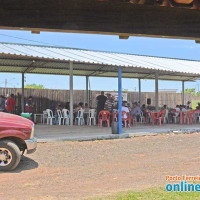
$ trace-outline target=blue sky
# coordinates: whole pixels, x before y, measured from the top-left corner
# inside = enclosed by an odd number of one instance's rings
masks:
[[[0,30],[0,42],[8,42],[17,43],[34,44],[49,45],[70,47],[79,48],[98,50],[119,52],[136,54],[157,56],[179,58],[200,60],[200,44],[196,44],[195,41],[189,40],[165,39],[137,37],[131,37],[127,40],[121,40],[116,36],[81,34],[58,33],[46,32],[42,32],[39,34],[33,34],[29,31],[16,31]],[[53,89],[69,89],[69,76],[31,75],[26,74],[26,84],[30,84],[34,83],[39,84],[43,84],[46,88]],[[91,90],[117,90],[117,79],[111,78],[90,78]],[[21,74],[4,74],[6,73],[0,75],[0,87],[4,87],[6,77],[8,81],[8,87],[21,87]],[[181,82],[169,81],[159,81],[159,89],[177,89],[181,92]],[[123,79],[123,87],[131,91],[138,91],[138,80],[132,79]],[[154,81],[146,80],[142,80],[142,91],[149,92],[154,91]],[[74,89],[85,89],[85,77],[74,77]],[[186,83],[185,88],[198,88],[200,81],[190,82]]]

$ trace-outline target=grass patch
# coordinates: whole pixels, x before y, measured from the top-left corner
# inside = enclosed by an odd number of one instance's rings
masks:
[[[150,189],[138,192],[130,191],[128,192],[118,193],[114,195],[97,198],[93,198],[90,200],[200,200],[200,192],[168,192],[164,189],[166,188],[152,188],[154,189]]]

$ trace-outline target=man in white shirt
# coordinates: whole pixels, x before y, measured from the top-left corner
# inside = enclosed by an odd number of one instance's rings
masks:
[[[180,113],[180,109],[178,104],[175,108],[176,112],[175,111],[175,116],[178,117]]]
[[[181,111],[183,112],[187,112],[186,107],[187,106],[182,105],[182,107]]]

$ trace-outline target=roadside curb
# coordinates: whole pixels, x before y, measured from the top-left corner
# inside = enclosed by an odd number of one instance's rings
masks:
[[[129,134],[128,133],[124,133],[120,135],[116,134],[117,135],[113,134],[105,135],[89,136],[75,137],[65,137],[67,136],[59,137],[36,137],[38,143],[51,143],[65,141],[79,141],[79,142],[83,141],[87,141],[102,140],[116,139],[129,138]]]
[[[151,132],[142,132],[132,133],[128,133],[129,135],[129,137],[134,137],[149,136],[163,135],[163,134],[167,135],[172,134],[170,135],[177,134],[175,135],[180,134],[185,134],[200,133],[200,129],[198,128],[195,129],[194,127],[193,129],[189,128],[185,129],[187,128],[183,129],[172,129],[167,131]]]
[[[100,135],[89,136],[73,137],[64,136],[50,137],[36,137],[38,143],[48,143],[63,142],[68,141],[72,142],[79,141],[79,142],[86,141],[105,140],[114,139],[121,139],[126,138],[137,137],[152,136],[161,135],[166,134],[164,135],[171,134],[185,134],[200,133],[200,129],[196,128],[198,129],[192,128],[194,129],[174,129],[166,131],[158,132],[145,132],[129,133],[126,132],[121,134],[121,135],[116,134]]]

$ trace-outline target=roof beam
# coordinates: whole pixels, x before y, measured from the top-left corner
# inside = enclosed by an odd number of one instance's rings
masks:
[[[40,74],[49,75],[69,75],[65,73],[66,74],[62,73],[48,72],[42,71],[44,72],[40,72]],[[98,77],[117,78],[117,76],[113,75],[106,75],[101,74],[97,75],[92,75],[92,77]],[[180,79],[180,80],[174,79],[161,79],[159,80],[174,81],[182,81],[182,80],[187,81],[195,81],[191,79],[184,80],[186,79]],[[13,71],[1,70],[0,72],[3,73],[23,73],[23,71],[19,72],[20,71]],[[133,79],[131,78],[135,79],[134,78],[138,79],[138,77],[139,76],[125,77],[123,75],[123,78],[130,78]],[[82,75],[78,74],[75,73],[74,76],[86,76],[87,74],[86,75]],[[38,73],[31,71],[33,72],[28,73],[31,74],[38,74]],[[155,79],[153,76],[152,78],[148,78],[148,80],[153,80]],[[143,79],[144,78],[140,77],[139,78]]]
[[[28,73],[35,69],[35,67],[33,66],[35,62],[35,60],[33,60],[30,66],[26,68],[26,71],[25,69],[23,73]]]
[[[88,76],[92,76],[93,75],[97,72],[99,72],[99,70],[101,70],[106,66],[103,66],[99,68],[95,71],[89,74],[88,75]]]
[[[115,66],[116,70],[103,70],[104,67],[106,67],[106,66],[102,66],[95,71],[94,71],[95,69],[93,68],[85,69],[75,66],[74,67],[74,71],[81,71],[90,72],[85,75],[92,76],[98,76],[98,74],[109,73],[117,73],[117,66],[116,68]],[[68,69],[66,65],[63,65],[66,67],[53,67],[56,63],[54,64],[52,61],[52,67],[49,67],[43,66],[48,63],[47,62],[43,62],[43,65],[36,65],[36,62],[31,62],[33,63],[22,72],[27,73],[29,73],[38,68],[38,69],[55,70],[66,70]],[[187,77],[187,79],[186,78],[183,80],[187,80],[194,79],[200,78],[200,75],[194,76],[195,75],[176,73],[178,72],[172,72],[174,73],[159,74],[159,77],[169,76],[176,77],[178,76]],[[138,74],[141,76],[133,76],[138,78],[139,77],[143,79],[151,79],[151,76],[153,75],[152,79],[153,77],[154,79],[154,74],[143,71],[142,73],[138,72],[133,72],[127,71],[127,68],[124,68],[123,73],[124,74]],[[3,67],[24,67],[26,66],[9,65],[5,65],[4,63]],[[135,70],[131,68],[131,71]],[[1,61],[0,63],[0,68],[1,66]],[[188,77],[192,77],[190,78],[188,79]],[[152,71],[155,72],[155,71],[156,70]]]

